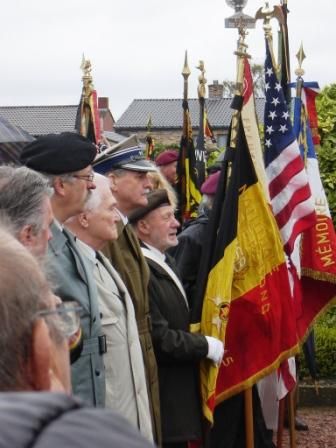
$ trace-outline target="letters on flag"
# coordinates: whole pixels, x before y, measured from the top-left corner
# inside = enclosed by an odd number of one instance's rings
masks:
[[[209,224],[210,247],[206,243],[203,262],[208,265],[208,273],[205,287],[200,284],[200,290],[205,289],[201,321],[201,334],[211,335],[225,341],[225,355],[219,368],[208,360],[202,361],[201,372],[201,387],[204,414],[211,423],[215,405],[255,383],[262,377],[277,368],[281,362],[297,350],[295,322],[284,252],[277,225],[268,205],[261,185],[257,178],[248,148],[242,123],[240,120],[236,149],[226,148],[226,164],[223,168]],[[230,176],[226,187],[227,164],[230,164]],[[200,283],[204,277],[204,272],[200,271]]]
[[[317,218],[315,224],[303,233],[301,244],[301,274],[302,296],[302,311],[298,321],[298,331],[300,338],[304,337],[307,331],[314,320],[325,308],[336,300],[336,236],[325,192],[322,184],[309,120],[307,100],[312,83],[308,83],[309,89],[304,82],[301,97],[295,97],[294,120],[294,128],[299,143],[302,156],[306,163],[306,169],[315,205],[315,209]],[[310,110],[315,106],[311,103]]]

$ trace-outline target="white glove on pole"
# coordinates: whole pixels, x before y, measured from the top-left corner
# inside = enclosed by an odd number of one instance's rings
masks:
[[[209,336],[205,336],[206,339],[208,343],[208,351],[207,358],[211,360],[216,364],[218,365],[221,363],[224,353],[224,346],[223,342],[216,338]]]

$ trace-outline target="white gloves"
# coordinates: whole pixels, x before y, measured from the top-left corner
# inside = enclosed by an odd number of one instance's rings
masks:
[[[211,360],[216,364],[218,365],[221,363],[224,353],[224,346],[223,342],[216,338],[209,336],[205,336],[206,339],[208,343],[208,351],[207,358]]]

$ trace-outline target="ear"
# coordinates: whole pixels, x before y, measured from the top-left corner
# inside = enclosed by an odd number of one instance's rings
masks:
[[[34,236],[31,225],[25,225],[20,231],[18,235],[18,239],[24,246],[28,247],[28,248],[34,244]]]
[[[79,214],[78,213],[77,217],[79,224],[84,228],[88,228],[89,224],[88,213],[84,212],[83,212]]]
[[[141,233],[145,235],[149,235],[150,233],[150,227],[148,223],[145,219],[140,219],[137,223],[137,227]]]
[[[110,182],[110,188],[112,193],[116,192],[117,190],[117,181],[118,177],[112,172],[107,175],[109,176],[107,176]]]
[[[61,177],[56,176],[53,181],[53,187],[56,194],[63,197],[64,195],[65,197],[65,183]]]
[[[29,379],[33,390],[42,391],[47,391],[51,389],[51,379],[50,375],[51,359],[51,344],[48,327],[47,326],[44,319],[40,318],[34,322],[32,334],[31,356],[28,362],[29,364]]]

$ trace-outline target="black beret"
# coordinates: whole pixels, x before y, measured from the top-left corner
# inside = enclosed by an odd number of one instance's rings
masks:
[[[96,155],[96,147],[90,140],[76,133],[70,132],[65,132],[60,134],[49,134],[38,138],[23,148],[20,158],[21,163],[34,170],[50,174],[64,174],[78,171],[87,167],[92,163]]]
[[[145,216],[150,212],[162,206],[167,205],[171,205],[168,195],[167,190],[163,189],[152,190],[147,196],[148,202],[147,206],[140,207],[136,209],[130,214],[129,219],[130,223],[135,223],[141,219]]]

